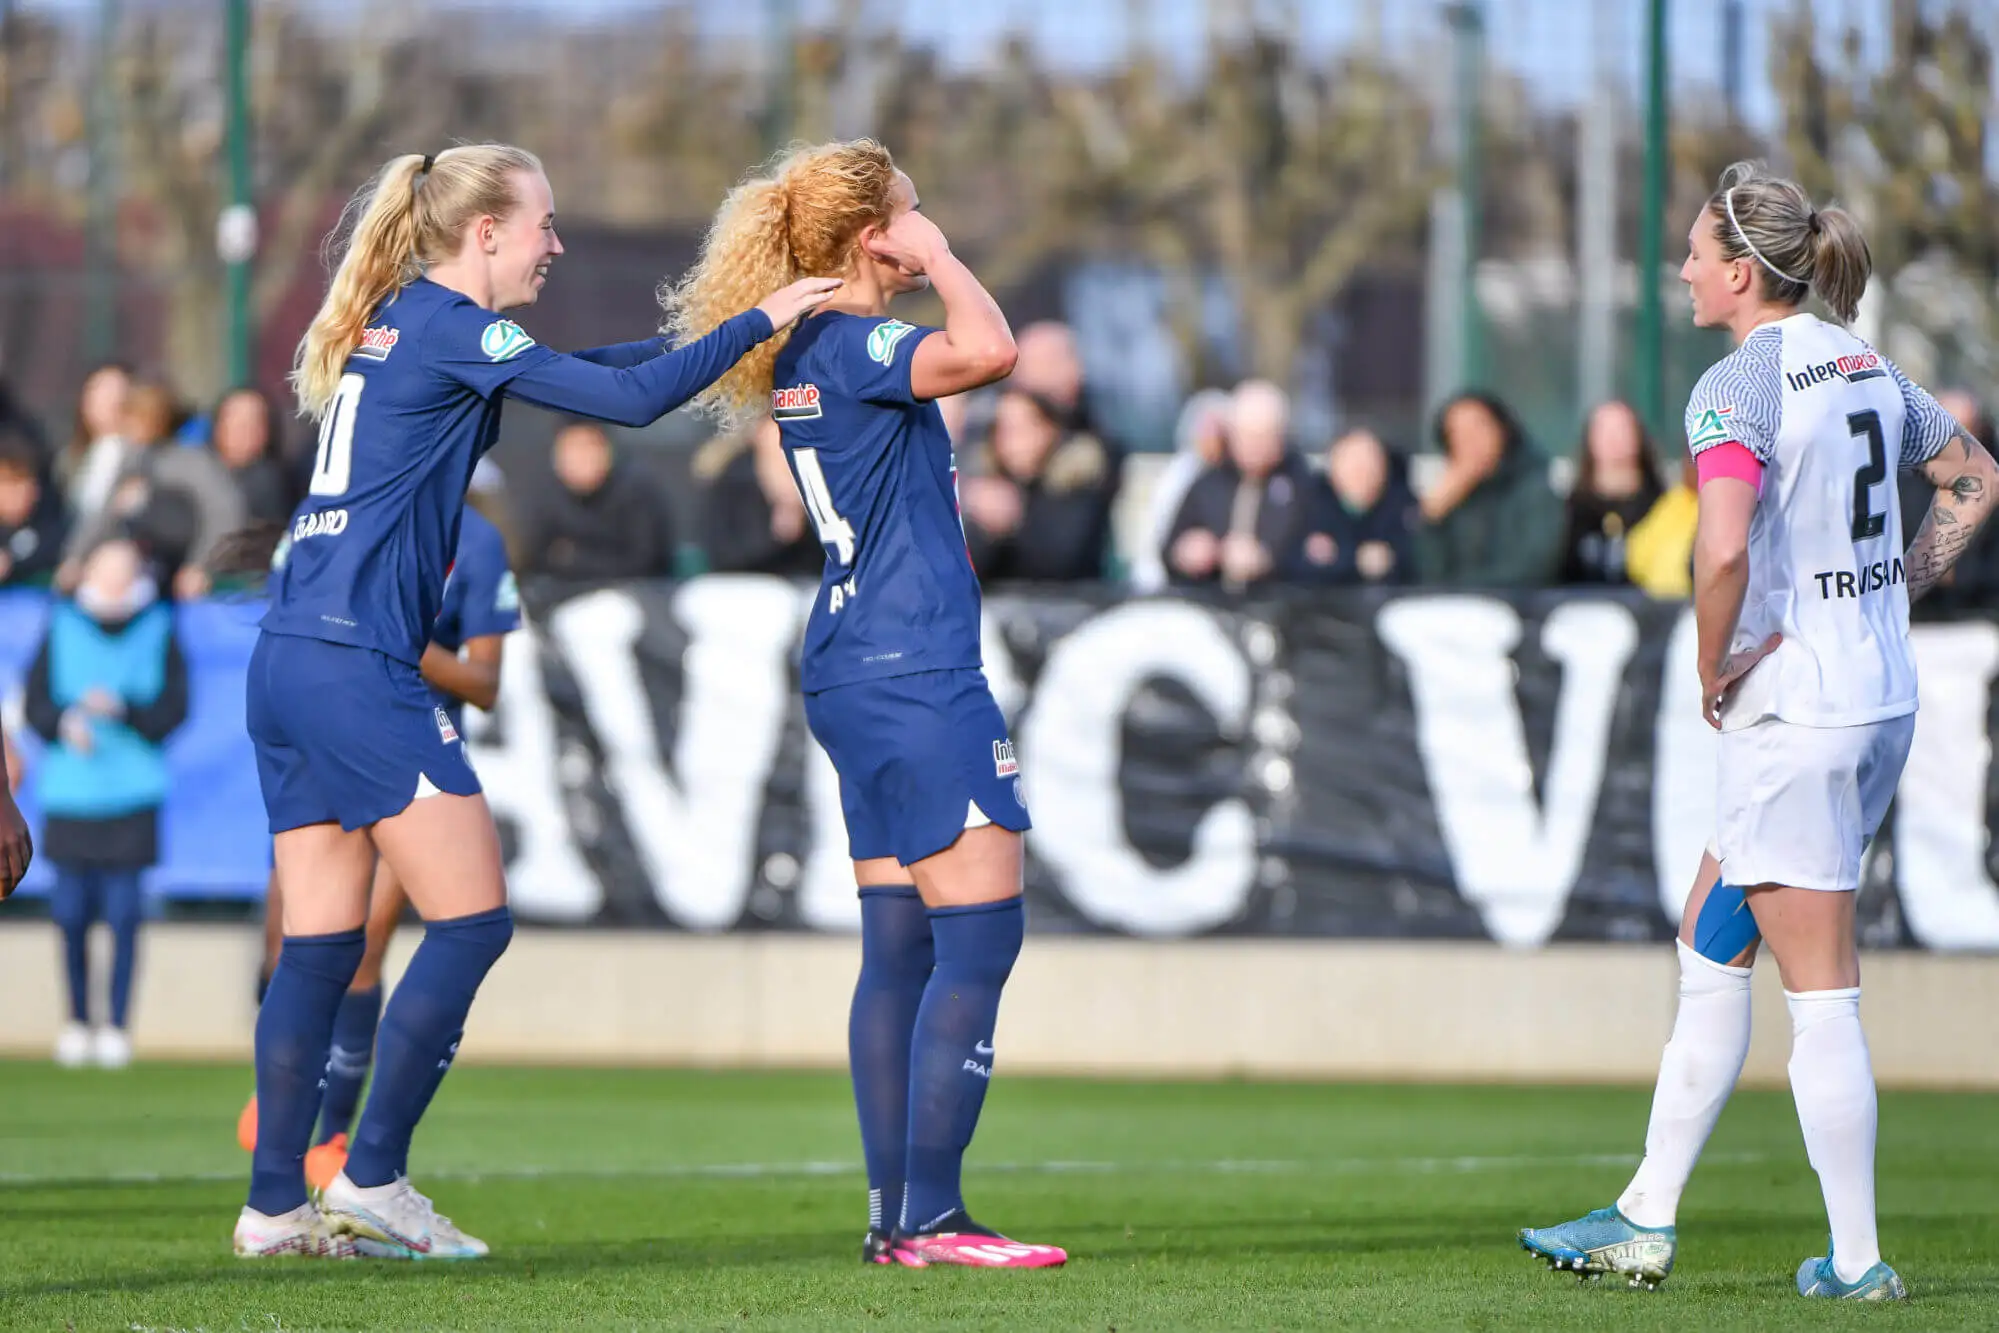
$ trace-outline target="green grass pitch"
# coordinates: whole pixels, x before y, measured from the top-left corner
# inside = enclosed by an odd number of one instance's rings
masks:
[[[966,1179],[974,1214],[1021,1236],[1070,1248],[1065,1271],[869,1270],[858,1263],[865,1190],[845,1083],[835,1075],[458,1069],[417,1140],[416,1183],[495,1252],[479,1265],[239,1263],[227,1246],[248,1170],[232,1130],[249,1075],[237,1068],[142,1065],[120,1073],[75,1072],[0,1063],[0,1329],[848,1328],[1153,1330],[1167,1328],[1790,1329],[1999,1327],[1999,1097],[1894,1093],[1883,1098],[1880,1197],[1885,1251],[1916,1297],[1898,1308],[1807,1305],[1791,1289],[1795,1265],[1825,1243],[1821,1206],[1787,1094],[1746,1092],[1731,1105],[1688,1194],[1678,1272],[1654,1295],[1550,1274],[1514,1245],[1516,1227],[1557,1221],[1611,1201],[1627,1178],[1648,1105],[1643,1090],[1108,1083],[1003,1077],[995,1083]]]

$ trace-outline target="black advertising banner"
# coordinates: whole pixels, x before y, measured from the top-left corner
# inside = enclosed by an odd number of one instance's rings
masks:
[[[1683,606],[1612,594],[1301,593],[1244,600],[1124,597],[1109,589],[989,592],[984,628],[986,673],[1010,723],[1035,831],[1028,837],[1030,922],[1040,932],[1489,939],[1505,944],[1668,939],[1713,823],[1714,737],[1699,718],[1691,617]],[[858,917],[833,771],[805,729],[794,660],[811,590],[763,576],[713,576],[688,582],[528,588],[530,624],[510,645],[499,714],[470,720],[472,756],[503,826],[516,909],[525,921],[698,929],[852,930]],[[1866,943],[1955,949],[1999,947],[1999,894],[1990,857],[1992,682],[1999,669],[1999,626],[1969,618],[1916,629],[1923,707],[1900,797],[1867,861],[1861,908]]]

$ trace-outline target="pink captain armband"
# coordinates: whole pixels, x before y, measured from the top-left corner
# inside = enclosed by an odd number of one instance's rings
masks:
[[[1719,478],[1730,478],[1743,481],[1760,491],[1765,468],[1763,463],[1745,446],[1738,442],[1730,441],[1703,451],[1695,459],[1698,483],[1702,485]]]

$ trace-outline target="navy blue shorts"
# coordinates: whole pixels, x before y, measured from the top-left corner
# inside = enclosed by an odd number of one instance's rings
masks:
[[[1031,827],[1006,722],[980,669],[961,669],[918,673],[855,683],[804,696],[807,724],[837,770],[852,859],[892,858],[907,866],[950,847],[965,829],[991,823],[1021,833]]]
[[[458,731],[415,666],[370,649],[296,636],[262,633],[252,653],[246,683],[246,721],[256,752],[261,786],[272,834],[315,823],[337,822],[346,830],[365,827],[401,812],[418,796],[438,792],[469,796],[481,792]]]

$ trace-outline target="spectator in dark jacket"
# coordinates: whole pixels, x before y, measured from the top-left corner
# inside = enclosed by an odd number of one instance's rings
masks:
[[[45,582],[60,562],[67,523],[66,510],[59,497],[44,485],[45,465],[37,444],[17,431],[0,424],[0,585]]]
[[[1466,392],[1448,402],[1435,418],[1435,439],[1446,460],[1440,477],[1419,499],[1428,526],[1419,543],[1426,583],[1493,588],[1546,586],[1557,572],[1563,517],[1559,501],[1548,483],[1546,462],[1534,450],[1514,415],[1500,400],[1486,393]]]
[[[709,569],[714,572],[755,572],[818,579],[825,567],[825,550],[809,524],[802,499],[783,456],[776,423],[768,417],[717,437],[698,449],[690,466],[694,479],[704,487],[701,509],[702,542]]]
[[[1325,501],[1334,507],[1333,517],[1325,526],[1339,544],[1338,576],[1364,583],[1394,585],[1416,581],[1415,543],[1420,514],[1401,459],[1392,454],[1372,430],[1361,428],[1342,433],[1328,449],[1325,461]]]
[[[1288,401],[1282,390],[1268,381],[1252,380],[1239,385],[1231,399],[1226,462],[1205,471],[1190,487],[1167,542],[1165,557],[1170,576],[1178,583],[1216,582],[1238,589],[1269,582],[1316,582],[1333,578],[1341,552],[1336,538],[1327,530],[1328,508],[1320,499],[1323,483],[1287,442]]]
[[[1634,409],[1620,400],[1600,404],[1590,415],[1579,447],[1576,483],[1568,499],[1560,580],[1565,585],[1603,584],[1624,585],[1630,582],[1626,567],[1626,536],[1649,512],[1666,490],[1652,440]]]
[[[280,416],[275,405],[261,390],[245,386],[226,393],[215,408],[210,434],[210,447],[228,471],[243,499],[251,521],[284,523],[288,521],[300,497],[281,450]]]
[[[559,485],[539,487],[520,495],[515,517],[526,571],[578,579],[614,579],[671,574],[675,551],[663,497],[627,463],[617,459],[605,428],[593,421],[575,420],[560,427],[552,445],[552,466]]]
[[[59,1063],[121,1066],[131,1059],[127,1027],[141,909],[140,874],[158,859],[158,813],[169,787],[163,743],[187,716],[187,670],[176,641],[173,608],[162,600],[135,544],[118,538],[87,551],[74,598],[55,604],[46,636],[29,672],[25,704],[27,722],[49,745],[34,771],[46,820],[40,848],[57,873],[50,907],[64,937],[71,1020],[60,1036],[56,1052]],[[92,1031],[89,1012],[88,931],[98,919],[109,925],[115,941],[108,1022]]]
[[[1118,459],[1096,435],[1068,428],[1060,407],[1039,396],[1009,389],[996,402],[989,438],[959,483],[966,535],[973,562],[982,580],[1083,581],[1103,578],[1109,542],[1111,512],[1118,486]]]

